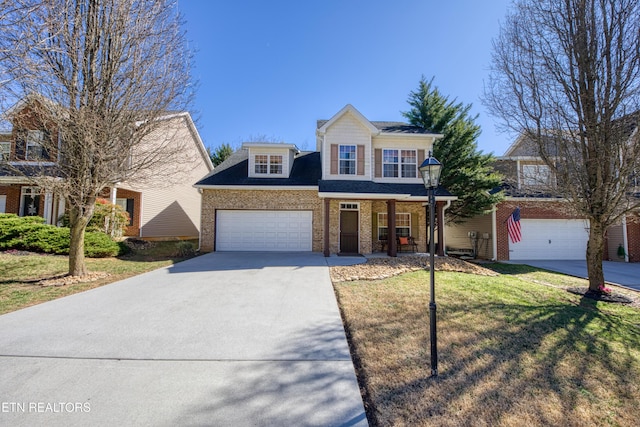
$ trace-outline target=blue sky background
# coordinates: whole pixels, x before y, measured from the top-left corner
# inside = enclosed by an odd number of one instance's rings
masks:
[[[495,119],[489,116],[480,101],[491,58],[491,40],[498,35],[499,22],[504,20],[510,0],[479,1],[475,0],[324,0],[320,1],[246,0],[179,0],[179,8],[187,22],[187,30],[191,48],[196,50],[194,76],[199,83],[195,107],[198,129],[205,145],[215,148],[224,142],[238,148],[241,142],[260,135],[298,145],[302,149],[315,149],[316,119],[328,119],[347,104],[352,104],[370,120],[405,121],[400,112],[408,110],[407,99],[410,91],[417,89],[421,76],[430,77],[443,94],[467,104],[471,103],[483,132],[477,143],[480,150],[500,155],[510,146],[511,136],[495,132]]]

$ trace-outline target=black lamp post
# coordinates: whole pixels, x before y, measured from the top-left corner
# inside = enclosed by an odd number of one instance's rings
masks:
[[[436,318],[435,288],[434,259],[434,233],[435,201],[435,193],[438,186],[442,165],[438,160],[434,158],[430,152],[428,157],[419,167],[425,187],[429,193],[430,221],[430,243],[429,247],[430,259],[430,301],[429,305],[430,317],[430,336],[431,358],[431,376],[438,377],[437,356],[437,341]]]

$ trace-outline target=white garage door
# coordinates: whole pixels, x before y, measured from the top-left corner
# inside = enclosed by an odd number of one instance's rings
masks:
[[[516,244],[509,241],[509,260],[548,260],[553,259],[560,260],[585,259],[588,239],[588,221],[584,220],[532,219],[521,219],[522,240]]]
[[[216,250],[221,251],[312,251],[312,211],[267,211],[245,210],[221,210],[217,212],[216,227]]]

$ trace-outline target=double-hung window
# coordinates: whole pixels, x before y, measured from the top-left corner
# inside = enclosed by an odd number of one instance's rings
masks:
[[[414,178],[417,176],[417,154],[416,150],[383,149],[383,177],[391,177]]]
[[[411,213],[395,213],[396,227],[396,237],[407,237],[411,235]],[[378,213],[378,240],[386,240],[388,237],[388,213]]]
[[[283,175],[283,155],[268,155],[264,154],[262,155],[255,155],[254,160],[254,168],[255,174],[278,175]]]
[[[551,180],[551,171],[547,165],[536,164],[538,165],[523,165],[522,168],[521,182],[523,187],[535,187],[546,186],[550,184]]]
[[[344,175],[356,175],[356,145],[339,145],[339,174]]]
[[[43,145],[44,133],[43,131],[35,130],[29,130],[27,134],[26,151],[25,160],[40,160],[44,159]]]
[[[9,159],[11,147],[11,143],[7,141],[3,142],[0,142],[0,161],[8,161]]]

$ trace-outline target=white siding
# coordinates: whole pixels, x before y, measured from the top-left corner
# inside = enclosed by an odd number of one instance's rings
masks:
[[[250,148],[249,153],[248,176],[254,178],[288,178],[290,173],[295,155],[292,150],[280,148],[276,147],[271,148],[263,147],[257,148]],[[283,175],[261,174],[255,174],[255,155],[281,155],[283,163]]]
[[[354,117],[350,114],[344,114],[334,123],[327,129],[324,142],[323,169],[323,179],[367,180],[372,180],[372,168],[371,135],[370,131],[366,128]],[[331,144],[346,145],[364,145],[365,149],[364,156],[365,162],[364,171],[364,175],[348,175],[330,174],[330,169],[331,165],[330,158],[330,148]]]
[[[407,136],[385,136],[373,137],[372,142],[371,158],[369,160],[373,166],[375,163],[375,149],[395,149],[424,150],[425,159],[426,158],[433,145],[430,137],[426,137],[423,139]],[[373,178],[375,182],[415,183],[419,184],[423,183],[419,171],[417,171],[417,176],[414,178],[403,178],[375,177]],[[420,167],[419,163],[416,167]]]

